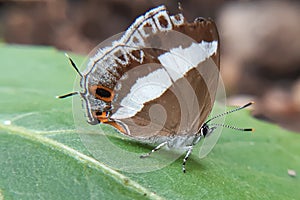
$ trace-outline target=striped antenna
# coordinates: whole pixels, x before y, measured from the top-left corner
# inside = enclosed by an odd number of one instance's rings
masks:
[[[211,123],[209,124],[207,123],[215,119],[231,113],[241,110],[253,104],[254,104],[254,102],[250,102],[242,106],[226,112],[220,114],[213,117],[204,123],[208,126],[211,127],[222,127],[231,129],[241,131],[254,131],[254,129],[252,128],[240,128],[233,126],[225,124],[223,124]]]
[[[210,124],[206,124],[209,126],[217,126],[227,128],[236,130],[241,131],[252,131],[253,133],[254,129],[252,128],[240,128],[224,124],[217,124],[214,123]]]
[[[234,112],[238,111],[250,106],[250,105],[254,104],[254,102],[250,102],[248,103],[243,106],[236,108],[232,110],[230,110],[224,113],[222,113],[213,117],[207,121],[206,120],[206,124],[211,121],[217,118],[221,117],[225,115],[227,115]]]

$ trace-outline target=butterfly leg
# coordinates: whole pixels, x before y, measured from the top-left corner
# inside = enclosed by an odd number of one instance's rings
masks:
[[[188,145],[188,149],[186,154],[183,160],[182,169],[183,173],[187,172],[186,171],[186,167],[185,169],[186,162],[188,159],[193,149],[193,145],[189,146]]]
[[[153,149],[148,153],[140,156],[140,158],[145,158],[150,156],[153,152],[157,151],[167,144],[167,142],[164,142],[158,145],[158,146]]]

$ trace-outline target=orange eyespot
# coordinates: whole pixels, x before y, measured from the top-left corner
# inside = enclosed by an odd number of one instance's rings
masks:
[[[104,111],[94,111],[93,113],[94,117],[98,119],[101,123],[105,123],[109,121],[108,116],[108,112]]]
[[[101,85],[93,85],[89,87],[89,92],[93,95],[98,99],[102,100],[106,102],[111,102],[114,96],[114,94],[112,90],[111,89]]]

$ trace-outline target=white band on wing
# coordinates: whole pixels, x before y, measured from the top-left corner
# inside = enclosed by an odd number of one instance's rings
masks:
[[[171,87],[172,83],[181,78],[183,78],[186,73],[192,69],[198,66],[198,64],[204,61],[211,56],[217,52],[218,42],[216,41],[209,42],[203,41],[200,43],[192,43],[192,45],[186,48],[179,47],[171,49],[170,52],[165,53],[159,56],[158,58],[164,68],[158,69],[150,73],[143,77],[138,78],[131,88],[129,92],[121,101],[120,106],[116,111],[110,118],[116,119],[120,119],[129,118],[134,116],[144,108],[144,104],[159,97]]]

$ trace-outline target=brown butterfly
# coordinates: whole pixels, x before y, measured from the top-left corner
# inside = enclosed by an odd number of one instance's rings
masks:
[[[220,43],[217,28],[214,22],[210,19],[198,18],[192,22],[188,22],[181,13],[170,16],[165,6],[159,6],[147,12],[135,21],[120,38],[104,49],[99,49],[97,53],[91,57],[88,65],[84,72],[80,72],[70,57],[69,59],[72,65],[81,77],[81,92],[75,92],[58,97],[63,98],[77,94],[82,97],[88,123],[95,125],[101,123],[110,125],[117,129],[120,133],[140,141],[159,144],[153,150],[140,158],[146,158],[153,152],[166,145],[171,148],[185,148],[187,153],[183,160],[182,172],[185,172],[185,164],[192,151],[194,145],[198,143],[202,137],[209,135],[217,126],[221,126],[249,132],[253,129],[241,129],[221,124],[208,124],[214,119],[249,106],[249,103],[241,107],[216,116],[205,122],[213,107],[218,83],[220,66]]]

